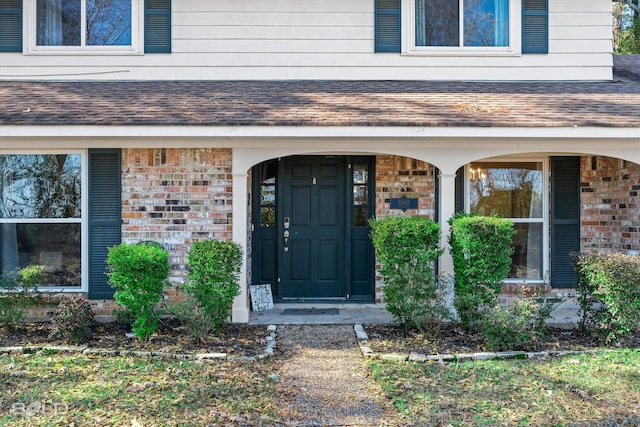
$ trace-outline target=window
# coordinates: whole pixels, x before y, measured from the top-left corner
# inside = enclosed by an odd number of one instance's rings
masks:
[[[515,29],[521,9],[519,2],[512,0],[404,0],[403,5],[407,6],[403,20],[412,24],[404,26],[405,36],[403,40],[403,52],[409,54],[515,54],[520,41]]]
[[[353,226],[360,227],[364,227],[368,226],[369,214],[369,163],[355,163],[353,166],[352,182],[353,188]]]
[[[415,46],[447,46],[502,47],[509,46],[509,0],[415,0]]]
[[[55,154],[0,154],[0,271],[3,275],[14,276],[19,269],[33,265],[42,265],[47,278],[42,287],[68,288],[80,288],[82,284],[82,255],[83,183],[83,156],[79,153],[57,153]]]
[[[471,212],[483,215],[498,215],[513,221],[516,233],[512,245],[514,250],[510,274],[511,279],[543,279],[547,264],[546,260],[547,234],[547,186],[545,182],[545,164],[541,161],[506,161],[504,162],[480,162],[471,164],[468,169],[469,183],[469,204]]]
[[[132,46],[132,7],[131,0],[37,0],[36,23],[36,46]]]
[[[272,160],[262,165],[261,170],[260,191],[260,227],[276,227],[276,198],[277,176],[277,167],[278,165],[276,160]]]
[[[171,0],[0,0],[0,20],[6,27],[6,31],[0,31],[0,51],[33,54],[113,54],[171,53]],[[21,22],[24,18],[25,26],[24,47]]]

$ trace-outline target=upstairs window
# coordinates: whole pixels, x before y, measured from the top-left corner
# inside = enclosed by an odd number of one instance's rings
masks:
[[[402,51],[407,54],[471,54],[502,54],[507,55],[520,53],[520,38],[518,33],[521,11],[521,4],[513,0],[404,0],[403,4],[407,5],[403,15],[403,21],[407,23],[404,28],[403,46]]]
[[[480,55],[503,56],[525,54],[543,54],[548,52],[548,0],[375,0],[374,43],[374,52],[397,52],[409,55]]]
[[[509,46],[509,0],[415,0],[415,46],[422,47],[432,47],[436,46],[449,47],[504,47]]]
[[[37,0],[36,13],[36,46],[72,46],[76,47],[93,46],[132,46],[132,5],[131,0]]]
[[[0,0],[0,25],[7,28],[0,32],[0,51],[31,54],[114,54],[171,53],[171,0]],[[25,30],[24,38],[22,32],[23,25]]]

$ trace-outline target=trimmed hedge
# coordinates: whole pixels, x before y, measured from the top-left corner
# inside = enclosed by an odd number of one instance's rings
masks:
[[[421,329],[425,326],[431,326],[440,320],[449,317],[444,302],[446,287],[446,282],[436,276],[435,267],[438,257],[443,251],[438,247],[441,233],[439,225],[430,219],[417,216],[403,217],[402,216],[370,220],[371,236],[378,261],[382,264],[380,272],[384,282],[383,289],[387,310],[401,323],[407,327],[415,326]]]
[[[581,313],[580,328],[597,330],[605,341],[615,341],[620,337],[640,328],[640,256],[616,253],[575,254],[574,259],[579,278],[578,296]]]
[[[155,332],[158,326],[158,319],[154,310],[156,305],[161,299],[164,287],[168,284],[169,267],[167,250],[158,245],[148,244],[129,244],[123,243],[117,246],[109,248],[107,262],[109,270],[107,274],[111,285],[115,289],[114,298],[117,304],[126,307],[127,312],[132,315],[134,319],[132,329],[138,338],[146,339]]]
[[[183,288],[187,298],[187,304],[191,304],[194,313],[198,312],[200,318],[182,316],[182,320],[188,323],[192,331],[198,331],[193,335],[201,339],[208,331],[219,332],[224,326],[229,316],[229,309],[240,290],[239,277],[242,264],[242,249],[237,243],[214,240],[207,240],[193,243],[188,255],[188,281]]]
[[[512,251],[511,240],[515,232],[511,221],[496,217],[479,216],[472,214],[457,214],[449,220],[451,231],[449,240],[454,267],[455,277],[455,304],[462,326],[468,329],[481,319],[483,307],[494,306],[497,301],[497,295],[502,291],[502,281],[507,278],[510,270]]]

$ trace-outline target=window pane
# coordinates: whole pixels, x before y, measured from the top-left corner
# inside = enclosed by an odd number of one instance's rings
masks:
[[[508,0],[464,0],[464,46],[509,46],[509,17]]]
[[[81,286],[81,225],[77,223],[39,223],[35,224],[21,223],[15,224],[3,222],[0,226],[0,257],[1,271],[3,275],[13,275],[17,270],[32,265],[43,265],[46,276],[45,282],[41,286]]]
[[[367,205],[368,201],[368,189],[366,185],[357,185],[353,187],[353,204],[357,206]]]
[[[516,232],[513,238],[512,243],[514,251],[512,258],[512,262],[510,276],[512,278],[533,278],[537,279],[543,277],[543,261],[542,256],[543,252],[542,243],[543,242],[542,235],[543,223],[517,223],[513,225]]]
[[[61,154],[59,155],[0,155],[0,218],[81,218],[81,156],[77,154]]]
[[[368,226],[368,207],[364,206],[353,207],[353,226],[361,227]]]
[[[538,162],[487,162],[483,163],[470,164],[470,211],[483,215],[498,215],[505,218],[543,218],[543,184],[542,163]]]
[[[275,186],[262,186],[261,189],[261,205],[264,206],[275,206],[276,195],[276,191]]]
[[[86,0],[86,44],[94,46],[113,46],[111,45],[124,46],[131,45],[131,0]]]
[[[42,46],[80,46],[81,42],[81,0],[38,0],[36,17],[37,25],[37,45]]]
[[[260,227],[275,227],[276,221],[276,212],[274,207],[261,207],[261,218]]]
[[[459,22],[460,16],[458,0],[416,0],[415,6],[416,12],[416,46],[459,46]]]
[[[353,183],[356,184],[366,184],[368,181],[368,165],[364,164],[356,164],[354,165],[353,174]]]

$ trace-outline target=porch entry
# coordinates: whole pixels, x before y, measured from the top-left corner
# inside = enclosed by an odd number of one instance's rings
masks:
[[[252,283],[270,283],[275,301],[311,301],[336,300],[370,302],[374,301],[374,253],[369,237],[368,219],[374,214],[373,157],[331,156],[296,156],[265,162],[253,168],[252,175]]]

